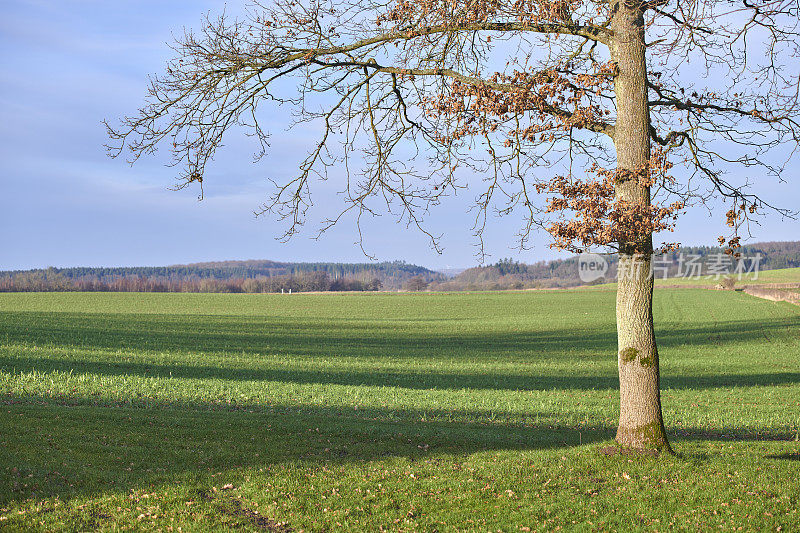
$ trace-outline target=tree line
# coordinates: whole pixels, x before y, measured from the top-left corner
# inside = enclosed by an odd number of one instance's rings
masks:
[[[157,267],[126,267],[104,268],[89,267],[55,268],[0,272],[0,292],[74,291],[155,292],[260,292],[353,291],[394,290],[401,289],[415,276],[427,282],[444,279],[443,275],[425,268],[400,261],[373,263],[284,263],[262,260],[258,261],[231,261]]]
[[[438,291],[492,290],[518,290],[530,288],[553,288],[577,286],[583,284],[578,275],[578,256],[563,259],[526,264],[507,258],[490,265],[474,267],[466,270],[451,279],[431,282],[426,288]],[[752,266],[752,259],[760,255],[759,270],[769,270],[800,267],[800,241],[756,243],[741,247],[738,251],[747,262],[748,267]],[[727,258],[723,248],[710,246],[684,247],[656,256],[654,263],[654,275],[659,278],[664,277],[677,277],[686,272],[686,261],[690,259],[705,263],[712,261],[721,254]],[[604,256],[609,266],[605,281],[616,278],[618,265],[616,254],[609,254]],[[599,284],[605,280],[597,280]]]
[[[531,288],[553,288],[577,286],[583,284],[578,276],[578,257],[528,264],[505,258],[491,265],[473,267],[449,279],[442,274],[423,267],[399,261],[369,264],[319,263],[280,263],[269,261],[234,261],[160,267],[132,267],[110,268],[79,267],[62,269],[56,268],[0,272],[0,292],[84,291],[89,292],[190,292],[245,293],[351,291],[401,290],[414,291],[519,290]],[[756,243],[742,247],[739,252],[745,257],[761,256],[759,270],[800,267],[800,241]],[[706,261],[723,252],[723,248],[707,246],[683,247],[659,256],[656,262],[656,276],[677,277],[682,267],[681,258],[693,257]],[[617,258],[612,254],[605,257],[610,266],[606,279],[616,278]]]
[[[18,273],[0,278],[0,292],[176,292],[199,293],[264,293],[297,292],[354,291],[377,291],[383,289],[383,282],[378,278],[363,280],[347,277],[333,278],[325,271],[268,277],[218,279],[212,278],[163,280],[141,276],[126,276],[104,281],[89,279],[72,279],[53,268]]]

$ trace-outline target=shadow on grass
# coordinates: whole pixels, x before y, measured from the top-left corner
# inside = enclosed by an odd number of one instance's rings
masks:
[[[388,386],[416,389],[583,390],[618,388],[618,379],[612,363],[616,347],[616,332],[612,327],[587,331],[548,329],[515,333],[491,331],[481,334],[465,334],[449,329],[420,328],[403,329],[402,323],[375,321],[281,319],[246,316],[101,315],[85,313],[60,313],[0,312],[0,336],[12,343],[67,350],[76,347],[97,350],[138,352],[137,361],[114,360],[106,354],[102,360],[82,359],[63,354],[55,358],[0,356],[0,369],[10,372],[48,371],[55,370],[118,376],[125,375],[247,381],[275,381],[304,384]],[[796,318],[741,321],[673,327],[659,333],[659,345],[666,351],[672,346],[701,346],[767,339],[775,335],[797,339]],[[759,385],[764,386],[800,383],[800,371],[756,374],[731,374],[662,376],[663,389],[702,389]],[[412,360],[420,362],[418,371],[274,368],[270,363],[273,358],[289,357]],[[580,354],[603,355],[608,364],[604,370],[579,370],[566,374],[537,374],[534,368],[525,373],[526,364],[576,359]],[[440,372],[429,368],[438,361],[495,362],[502,359],[520,366],[518,372]],[[147,363],[147,356],[167,352],[172,356],[187,354],[177,365],[161,360]],[[238,359],[232,364],[225,360],[233,355]]]
[[[0,488],[0,503],[28,498],[67,498],[140,488],[148,491],[159,485],[185,482],[196,485],[213,482],[213,474],[244,468],[315,468],[398,457],[411,461],[424,461],[447,455],[457,462],[459,458],[475,452],[509,450],[540,450],[592,444],[613,438],[615,428],[561,425],[550,422],[540,425],[440,421],[435,418],[458,415],[480,418],[484,413],[474,412],[395,410],[374,408],[355,410],[318,407],[290,408],[267,408],[256,405],[233,409],[198,403],[169,403],[149,409],[87,405],[87,398],[59,398],[5,395],[0,407]],[[681,427],[679,439],[726,440],[791,440],[794,436],[780,432],[754,433],[735,429],[720,433]],[[543,418],[555,419],[551,414],[540,413]],[[794,460],[792,454],[776,457]]]
[[[94,349],[143,351],[182,351],[192,353],[226,353],[300,355],[306,356],[407,357],[478,359],[510,354],[531,358],[573,357],[574,353],[613,354],[616,350],[616,330],[613,324],[584,330],[572,328],[525,331],[490,331],[466,334],[454,325],[434,327],[423,321],[416,321],[413,326],[406,327],[404,321],[288,318],[241,316],[147,315],[101,315],[89,313],[23,312],[0,312],[0,332],[9,342],[62,347],[86,347]],[[800,324],[800,318],[789,317],[779,319],[706,322],[677,327],[671,323],[667,329],[656,331],[660,347],[713,345],[767,339],[779,333],[800,341],[796,327]]]
[[[783,460],[796,461],[800,461],[800,452],[793,452],[795,453],[790,453],[770,455],[766,456],[769,459]]]
[[[351,386],[397,387],[420,390],[593,390],[618,389],[619,382],[616,374],[581,375],[576,372],[568,374],[516,373],[457,373],[432,370],[402,372],[377,369],[372,371],[322,369],[318,370],[275,368],[246,368],[225,366],[223,361],[220,366],[119,361],[66,358],[0,357],[0,370],[13,373],[62,371],[83,374],[113,376],[135,376],[151,378],[214,379],[237,381],[268,381],[308,385],[313,384],[329,384]],[[688,375],[662,377],[662,388],[667,389],[707,389],[743,386],[771,386],[800,383],[800,372],[776,372],[763,374]],[[258,360],[250,364],[258,367]]]
[[[234,409],[199,403],[165,403],[150,409],[89,405],[86,398],[5,395],[0,401],[0,488],[0,503],[27,498],[69,497],[129,489],[145,485],[179,482],[184,477],[197,478],[232,469],[253,467],[266,468],[284,464],[308,467],[402,457],[413,461],[431,459],[444,454],[460,456],[487,450],[534,450],[593,443],[613,437],[612,429],[552,425],[529,426],[474,422],[448,422],[435,419],[446,415],[480,417],[482,413],[377,409],[343,409],[318,407],[288,408],[251,405]]]

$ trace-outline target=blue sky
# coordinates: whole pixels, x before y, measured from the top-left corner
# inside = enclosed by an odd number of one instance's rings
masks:
[[[307,150],[311,131],[274,131],[272,155],[258,165],[250,163],[252,148],[244,139],[232,137],[206,177],[205,200],[197,202],[197,190],[170,191],[174,174],[157,159],[144,160],[131,167],[121,160],[108,159],[102,146],[106,139],[101,121],[132,113],[142,102],[148,75],[160,71],[170,52],[165,43],[184,26],[197,26],[203,13],[220,11],[227,3],[211,1],[3,1],[0,10],[0,188],[0,270],[58,266],[158,265],[228,259],[268,259],[294,261],[367,261],[355,241],[355,227],[349,219],[317,241],[312,228],[285,244],[274,240],[281,231],[273,220],[252,215],[271,190],[265,172],[289,177]],[[448,201],[427,220],[431,231],[442,235],[443,255],[431,251],[424,236],[385,216],[370,222],[365,235],[367,249],[381,260],[401,259],[435,268],[473,266],[476,262],[468,209],[470,193]],[[547,248],[547,235],[536,236],[534,249],[520,253],[513,249],[517,226],[513,220],[492,220],[486,236],[492,260],[510,256],[527,263],[559,256]],[[700,209],[681,220],[674,239],[685,244],[713,244],[717,235],[725,233],[722,217]],[[797,170],[788,171],[785,185],[765,177],[763,196],[787,208],[800,205]],[[800,232],[800,223],[768,216],[754,232],[754,240],[795,240]],[[335,182],[317,196],[318,201],[336,193]],[[240,3],[228,3],[227,12],[236,12]]]

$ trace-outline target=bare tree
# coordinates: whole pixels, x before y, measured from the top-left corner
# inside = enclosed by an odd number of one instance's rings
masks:
[[[480,244],[485,220],[492,213],[520,218],[519,244],[524,247],[532,230],[544,227],[553,237],[553,246],[575,251],[600,247],[618,252],[621,273],[617,291],[618,356],[621,402],[617,441],[624,447],[670,451],[661,414],[658,355],[653,328],[651,259],[654,234],[671,229],[678,215],[717,196],[731,205],[726,215],[733,234],[719,238],[733,250],[753,216],[770,209],[792,215],[761,200],[756,183],[729,173],[738,166],[754,177],[777,176],[795,155],[799,142],[798,65],[798,0],[692,0],[684,1],[582,0],[278,0],[272,4],[253,3],[243,19],[206,18],[200,34],[186,32],[174,43],[175,59],[152,81],[145,106],[109,129],[111,155],[119,155],[127,145],[132,161],[165,145],[180,169],[178,187],[202,183],[208,167],[227,132],[240,127],[255,136],[265,154],[269,138],[263,128],[262,104],[292,108],[295,121],[322,124],[322,134],[295,176],[276,180],[275,192],[261,210],[286,222],[285,238],[294,235],[306,219],[313,182],[327,177],[330,168],[346,169],[341,215],[325,222],[323,230],[350,212],[357,220],[387,208],[439,244],[423,223],[427,211],[461,187],[477,187],[474,230]]]

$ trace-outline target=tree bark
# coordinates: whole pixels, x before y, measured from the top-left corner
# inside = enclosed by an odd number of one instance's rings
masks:
[[[620,386],[620,417],[616,440],[624,448],[671,451],[666,435],[661,410],[659,375],[659,361],[654,332],[652,303],[653,291],[653,278],[651,264],[653,247],[651,233],[644,230],[633,238],[619,243],[619,266],[616,311],[618,342],[618,362]],[[617,199],[644,206],[650,206],[650,191],[648,186],[642,185],[636,177],[647,165],[650,157],[650,119],[648,102],[646,52],[642,2],[631,0],[610,0],[614,11],[611,27],[613,34],[610,44],[611,59],[616,63],[615,93],[617,112],[614,137],[618,171],[627,171],[618,174],[615,189]]]

